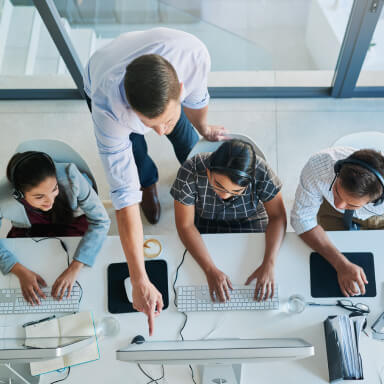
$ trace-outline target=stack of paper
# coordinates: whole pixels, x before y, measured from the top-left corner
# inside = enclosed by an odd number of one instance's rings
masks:
[[[363,372],[362,363],[359,351],[360,341],[360,335],[363,329],[364,324],[366,320],[364,315],[351,317],[345,315],[330,317],[325,321],[325,330],[327,347],[328,361],[331,382],[335,379],[355,380],[363,379]],[[333,361],[330,361],[331,355]],[[334,360],[337,356],[337,361]]]

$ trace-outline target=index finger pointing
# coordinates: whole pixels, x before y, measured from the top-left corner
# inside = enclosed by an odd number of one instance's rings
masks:
[[[149,336],[152,336],[154,327],[154,309],[155,311],[154,305],[152,306],[150,310],[148,314],[147,312],[148,320],[149,332]]]

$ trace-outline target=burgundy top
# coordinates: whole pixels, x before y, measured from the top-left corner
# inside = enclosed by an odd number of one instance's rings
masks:
[[[85,214],[78,217],[74,218],[71,224],[52,224],[52,211],[45,212],[31,206],[23,199],[19,200],[24,206],[29,220],[31,224],[31,228],[22,228],[12,227],[7,236],[8,238],[25,237],[54,237],[77,236],[83,236],[88,228],[88,222]]]

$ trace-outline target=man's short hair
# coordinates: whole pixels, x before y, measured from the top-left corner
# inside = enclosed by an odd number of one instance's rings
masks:
[[[147,54],[139,57],[132,61],[126,68],[124,80],[124,86],[127,99],[132,108],[149,118],[153,118],[157,117],[163,113],[170,100],[178,100],[180,96],[180,84],[175,70],[171,64],[165,59],[159,55],[153,54]]]
[[[359,198],[369,196],[372,202],[376,200],[383,194],[383,187],[376,175],[367,169],[359,165],[346,163],[341,167],[339,178],[341,182],[341,186],[349,193]],[[350,157],[356,159],[363,161],[376,170],[384,177],[384,157],[380,152],[369,149],[363,149],[353,153]]]

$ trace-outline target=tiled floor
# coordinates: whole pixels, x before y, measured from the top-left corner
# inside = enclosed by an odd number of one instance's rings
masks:
[[[232,132],[244,133],[252,137],[264,152],[269,162],[283,181],[283,192],[288,212],[291,208],[300,171],[306,160],[312,153],[332,145],[340,137],[346,134],[361,131],[380,131],[384,133],[384,99],[360,99],[346,100],[324,99],[253,99],[219,100],[211,100],[208,122],[223,125]],[[7,102],[0,102],[0,122],[1,126],[0,157],[1,165],[0,174],[4,175],[7,162],[19,142],[33,138],[54,138],[66,141],[76,149],[86,159],[94,173],[98,182],[101,198],[108,199],[108,188],[102,167],[97,153],[90,115],[82,101],[41,101]],[[159,167],[160,178],[159,189],[163,212],[160,222],[154,226],[144,223],[144,230],[146,234],[176,233],[173,217],[173,202],[168,192],[179,167],[169,142],[164,138],[150,133],[147,137],[151,154]],[[110,233],[117,234],[115,222]]]

